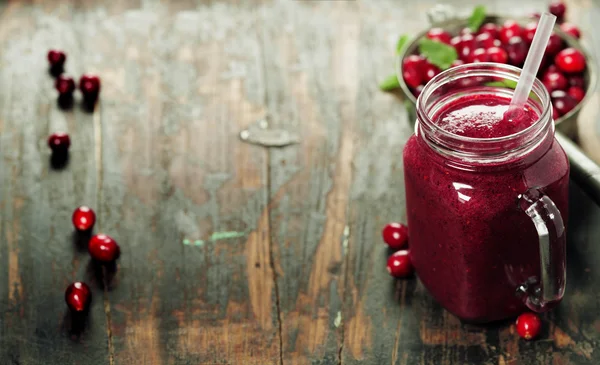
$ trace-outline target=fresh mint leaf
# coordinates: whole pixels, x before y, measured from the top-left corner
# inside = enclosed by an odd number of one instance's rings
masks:
[[[445,44],[441,42],[432,40],[427,38],[422,38],[419,44],[419,52],[423,55],[433,64],[443,70],[449,68],[454,61],[459,57],[454,47]]]
[[[399,88],[400,86],[397,76],[393,74],[389,76],[382,82],[381,82],[379,86],[381,90],[386,91],[390,91]]]
[[[408,42],[410,40],[410,36],[406,34],[403,34],[399,39],[396,46],[396,54],[400,54],[404,47]]]
[[[473,32],[477,32],[484,21],[486,17],[486,10],[485,6],[481,5],[475,7],[471,15],[468,20],[468,26]]]
[[[486,86],[497,87],[503,87],[513,89],[517,88],[516,87],[517,83],[516,81],[505,79],[507,80],[499,81],[494,81],[485,83]]]

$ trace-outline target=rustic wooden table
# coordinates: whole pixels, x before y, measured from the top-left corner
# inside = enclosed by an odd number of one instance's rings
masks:
[[[0,364],[411,364],[599,364],[600,329],[599,209],[573,186],[568,255],[568,292],[562,306],[545,316],[545,331],[537,342],[520,341],[509,322],[485,326],[464,325],[437,305],[417,280],[393,281],[385,270],[386,251],[379,230],[389,220],[405,220],[401,152],[411,130],[401,100],[378,90],[378,82],[392,71],[394,43],[400,33],[413,32],[426,26],[425,12],[435,0],[370,1],[193,1],[66,1],[1,1],[0,6]],[[103,82],[101,101],[93,114],[76,108],[67,112],[58,109],[52,80],[47,73],[45,54],[52,46],[68,51],[67,72],[77,76],[86,71],[98,72]],[[95,269],[69,222],[74,207],[83,204],[94,207],[98,215],[96,230],[112,234],[121,245],[122,253],[115,275]],[[239,141],[238,132],[267,115],[272,128],[284,128],[301,136],[299,145],[269,149]],[[65,310],[63,290],[73,280],[86,280],[94,290],[91,310],[84,328],[77,328]],[[590,31],[600,20],[600,6],[588,0],[570,0],[569,18],[580,23],[591,43],[600,47],[600,37]],[[72,145],[68,166],[59,170],[51,168],[45,138],[57,129],[70,132]],[[590,103],[581,117],[582,143],[592,155],[599,156],[597,106]],[[489,9],[514,14],[546,9],[546,1],[499,0],[486,2]],[[471,1],[452,1],[468,13]]]

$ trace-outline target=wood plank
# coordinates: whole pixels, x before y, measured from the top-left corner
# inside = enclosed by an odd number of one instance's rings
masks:
[[[94,206],[96,193],[95,166],[93,150],[93,125],[85,123],[86,116],[79,110],[64,112],[57,107],[53,79],[48,75],[46,55],[49,47],[58,47],[69,52],[68,68],[77,72],[79,59],[73,38],[60,36],[72,32],[70,8],[60,1],[40,8],[37,4],[11,1],[0,16],[0,46],[2,50],[0,76],[0,201],[0,310],[2,318],[0,328],[0,362],[15,364],[108,364],[107,333],[102,298],[102,290],[89,271],[87,250],[77,245],[70,217],[75,207],[84,204]],[[70,317],[64,299],[64,291],[69,283],[77,280],[86,281],[92,289],[93,299],[87,322],[76,322]],[[69,163],[64,169],[52,169],[46,141],[49,134],[58,131],[66,131],[71,135],[72,145]]]
[[[338,364],[342,339],[341,317],[344,268],[343,236],[347,221],[346,217],[354,140],[351,126],[356,118],[354,106],[357,90],[357,81],[346,76],[355,74],[359,22],[355,2],[280,2],[267,5],[263,10],[263,26],[259,36],[263,46],[263,54],[265,85],[265,103],[270,114],[270,127],[285,129],[301,135],[301,144],[269,151],[269,180],[271,203],[270,217],[281,314],[283,364]]]
[[[254,86],[263,67],[255,62],[258,50],[252,22],[247,19],[250,9],[237,5],[211,4],[187,9],[180,3],[176,9],[157,3],[142,3],[139,8],[123,9],[117,5],[105,7],[90,6],[83,9],[79,24],[85,26],[90,37],[82,48],[99,56],[88,58],[88,66],[103,76],[104,84],[98,111],[91,118],[96,125],[101,125],[102,173],[102,193],[99,211],[99,229],[115,237],[123,249],[117,270],[106,291],[112,338],[112,356],[115,364],[148,363],[163,364],[218,363],[272,364],[279,363],[279,343],[273,276],[269,253],[269,224],[267,216],[266,152],[260,148],[240,143],[238,132],[263,114]],[[237,73],[241,64],[245,66],[244,74]]]

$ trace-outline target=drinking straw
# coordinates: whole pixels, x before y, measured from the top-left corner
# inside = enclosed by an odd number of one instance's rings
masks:
[[[543,57],[557,17],[545,11],[540,19],[530,48],[525,61],[523,68],[510,104],[508,110],[511,111],[522,110],[527,101]]]

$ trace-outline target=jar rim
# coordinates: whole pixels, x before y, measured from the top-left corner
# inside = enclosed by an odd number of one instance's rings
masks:
[[[504,136],[488,138],[470,137],[461,135],[447,131],[432,121],[427,112],[427,99],[436,89],[446,83],[451,82],[466,77],[474,77],[479,72],[492,73],[497,74],[517,82],[522,71],[520,68],[510,65],[488,62],[481,62],[461,65],[445,70],[434,77],[423,89],[417,100],[417,115],[419,122],[424,124],[429,128],[435,131],[435,133],[458,141],[467,143],[492,144],[505,142],[520,138],[534,131],[543,127],[550,118],[551,121],[550,95],[540,80],[535,77],[532,90],[540,99],[542,107],[542,111],[535,122],[526,128],[515,133]]]

